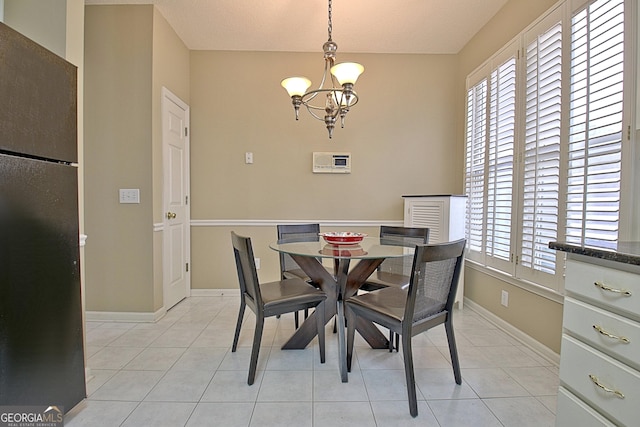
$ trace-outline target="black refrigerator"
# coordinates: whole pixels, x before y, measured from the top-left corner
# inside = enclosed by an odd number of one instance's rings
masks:
[[[80,276],[78,202],[77,136],[77,86],[76,67],[0,22],[0,406],[59,406],[67,412],[86,397]]]

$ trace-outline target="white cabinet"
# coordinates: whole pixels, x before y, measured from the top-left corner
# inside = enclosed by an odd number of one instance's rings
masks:
[[[571,421],[571,425],[613,425],[626,426],[637,425],[640,405],[640,298],[640,267],[620,262],[608,261],[570,253],[566,268],[566,293],[563,314],[563,331],[560,368],[560,388],[558,398],[556,425],[560,427]]]
[[[467,200],[467,196],[451,195],[438,195],[434,196],[404,196],[404,227],[424,227],[429,228],[429,243],[439,243],[461,239],[465,237],[465,216]],[[456,297],[457,308],[463,308],[464,282],[464,265],[460,277]]]

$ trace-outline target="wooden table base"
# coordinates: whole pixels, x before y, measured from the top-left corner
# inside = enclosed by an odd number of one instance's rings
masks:
[[[318,259],[312,257],[295,255],[291,254],[292,257],[311,279],[316,284],[328,295],[325,304],[325,322],[329,322],[337,314],[339,349],[339,363],[342,382],[347,382],[345,324],[343,301],[357,293],[359,288],[384,260],[384,258],[372,259],[361,259],[353,269],[349,272],[350,258],[337,258],[335,267],[336,275],[335,279],[324,267]],[[312,313],[302,324],[287,342],[283,345],[282,349],[304,349],[317,334],[315,313]],[[388,349],[388,340],[372,322],[359,318],[356,329],[372,348],[381,349]]]

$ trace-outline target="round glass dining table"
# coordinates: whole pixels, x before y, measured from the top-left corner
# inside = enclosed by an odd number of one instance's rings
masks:
[[[339,362],[342,381],[347,383],[346,348],[344,324],[345,323],[343,301],[357,293],[359,288],[385,259],[412,256],[416,247],[404,246],[396,240],[373,237],[366,237],[358,244],[330,244],[321,239],[310,241],[295,241],[281,240],[270,244],[270,249],[290,255],[311,280],[327,294],[325,306],[325,318],[327,322],[337,314],[339,348]],[[284,349],[304,349],[317,334],[315,317],[313,312],[282,347]],[[356,329],[372,348],[388,349],[388,340],[374,324],[359,318]],[[334,274],[330,273],[322,264],[322,259],[333,259]],[[350,260],[358,261],[352,268]]]

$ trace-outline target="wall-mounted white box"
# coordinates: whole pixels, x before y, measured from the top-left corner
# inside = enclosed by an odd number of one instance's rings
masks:
[[[140,204],[140,189],[119,189],[119,202],[122,204]]]
[[[351,153],[343,152],[340,153],[336,152],[313,152],[313,167],[312,169],[313,173],[342,173],[347,174],[351,173]]]

